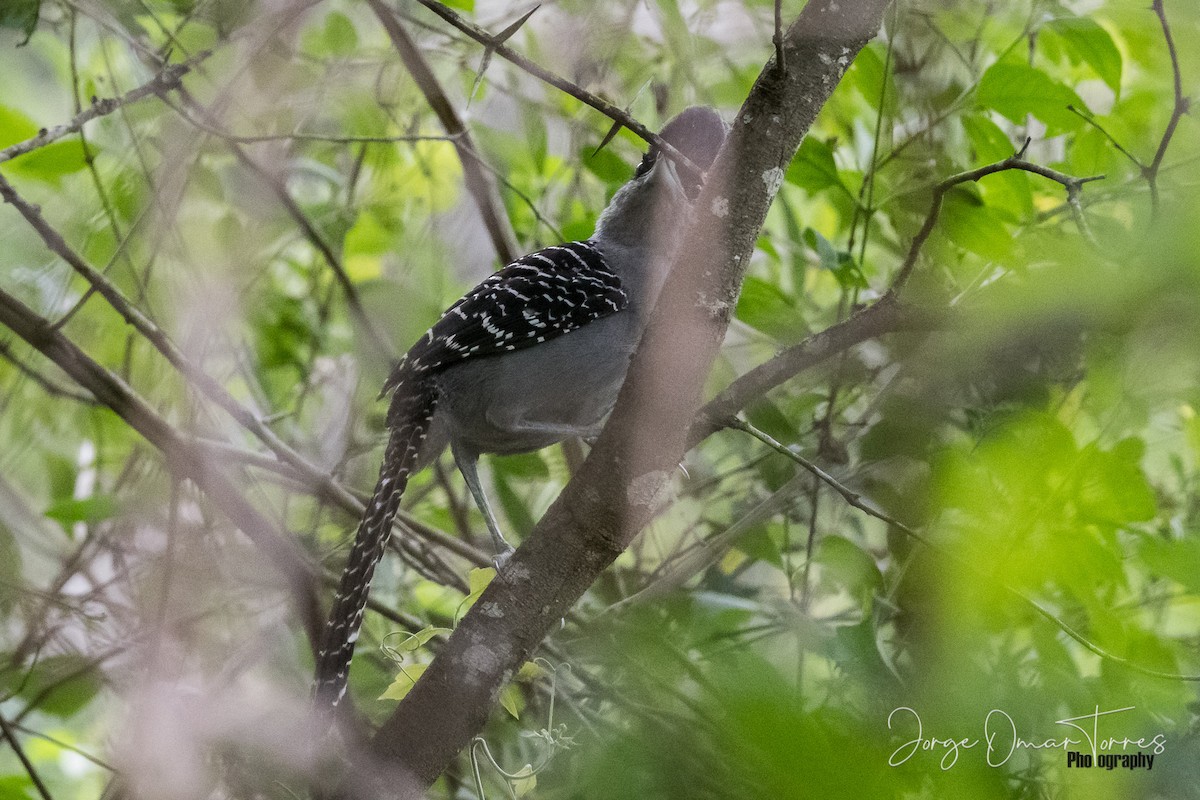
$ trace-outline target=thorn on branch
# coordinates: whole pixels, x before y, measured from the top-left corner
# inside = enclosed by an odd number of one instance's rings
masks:
[[[782,19],[782,0],[775,0],[774,5],[774,32],[772,40],[775,48],[775,70],[782,75],[786,72],[785,54],[783,42]]]

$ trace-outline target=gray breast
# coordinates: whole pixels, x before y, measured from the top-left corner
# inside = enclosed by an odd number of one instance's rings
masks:
[[[615,402],[637,340],[638,317],[634,313],[622,312],[594,321],[574,331],[528,349],[461,362],[436,376],[440,397],[436,423],[447,438],[478,453],[508,454],[532,451],[574,436],[595,436]]]

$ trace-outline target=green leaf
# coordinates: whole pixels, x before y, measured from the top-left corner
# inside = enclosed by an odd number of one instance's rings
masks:
[[[443,0],[443,4],[449,7],[461,10],[470,13],[474,11],[475,4],[473,0]]]
[[[0,3],[0,27],[21,31],[25,37],[17,46],[21,46],[27,43],[35,30],[38,22],[41,0],[5,0]]]
[[[402,700],[429,666],[425,664],[414,664],[402,668],[393,681],[377,699],[381,700]]]
[[[475,568],[471,570],[468,575],[468,582],[471,594],[481,593],[490,583],[495,577],[497,573],[495,569],[490,567],[486,568]]]
[[[587,170],[598,177],[607,184],[622,184],[632,176],[633,171],[621,158],[608,148],[595,152],[590,148],[585,148],[579,155],[579,160]]]
[[[853,257],[849,252],[837,250],[827,239],[814,229],[808,227],[803,234],[803,239],[810,248],[817,253],[821,266],[833,272],[840,285],[847,289],[866,289],[869,285]]]
[[[37,708],[42,712],[62,718],[72,717],[95,697],[102,685],[96,664],[80,655],[62,655],[40,658],[30,670],[8,667],[0,671],[0,686],[7,692],[15,692],[26,700],[40,698]]]
[[[816,192],[829,187],[840,185],[841,181],[834,158],[832,150],[828,144],[813,136],[808,136],[803,141],[795,157],[788,168],[785,177],[788,182],[812,192]]]
[[[0,147],[6,147],[33,137],[38,133],[38,126],[27,116],[18,110],[5,106],[0,105]]]
[[[89,498],[60,500],[52,504],[43,514],[48,517],[68,526],[79,522],[94,523],[114,517],[117,512],[117,503],[111,495],[97,495]]]
[[[324,41],[329,53],[339,56],[346,56],[356,52],[358,45],[358,39],[356,30],[353,24],[345,14],[336,11],[331,13],[325,18]]]
[[[995,110],[1016,124],[1025,124],[1027,115],[1035,116],[1047,125],[1047,136],[1077,129],[1082,121],[1069,110],[1068,106],[1084,108],[1084,103],[1075,92],[1063,84],[1049,77],[1046,73],[1023,64],[1000,62],[990,67],[981,78],[976,95],[978,102],[985,107]]]
[[[856,544],[845,538],[834,535],[828,535],[820,540],[814,559],[825,571],[835,584],[843,586],[857,596],[867,593],[882,584],[882,575],[873,557]]]
[[[753,276],[748,276],[744,281],[735,314],[738,319],[753,328],[780,340],[795,340],[804,333],[805,327],[799,310],[791,299],[772,283]]]
[[[61,176],[86,168],[85,154],[82,143],[77,140],[64,140],[45,145],[13,160],[5,166],[15,174],[55,184]],[[0,105],[0,147],[6,147],[38,136],[39,128],[34,121],[20,111]]]
[[[520,711],[524,704],[524,697],[519,687],[511,683],[502,690],[499,699],[501,706],[515,719],[520,720]]]
[[[965,190],[953,190],[947,194],[940,219],[940,224],[946,236],[956,245],[990,260],[1003,260],[1012,252],[1012,237],[1009,231],[977,197]]]
[[[20,774],[0,777],[0,800],[30,800],[33,796],[34,785],[28,775]]]
[[[60,177],[82,170],[86,167],[85,152],[82,142],[75,140],[64,140],[45,145],[12,161],[12,172],[17,174],[51,183],[57,183]]]
[[[1010,170],[990,176],[979,184],[979,189],[990,205],[1007,213],[1014,223],[1033,211],[1033,196],[1030,186],[1030,176],[1022,171]],[[1006,133],[994,122],[982,113],[965,116],[962,122],[975,152],[974,162],[980,164],[1000,161],[1013,155],[1017,148]]]
[[[537,785],[537,778],[530,764],[526,764],[510,779],[513,791],[519,798],[528,795]]]
[[[1088,64],[1119,98],[1123,67],[1123,60],[1120,52],[1109,32],[1093,19],[1086,17],[1068,17],[1052,21],[1047,27],[1061,36],[1074,61]]]
[[[469,571],[468,580],[470,592],[459,604],[456,610],[454,620],[455,626],[476,602],[496,575],[496,570],[492,568],[476,568]]]
[[[1164,539],[1156,537],[1147,537],[1141,543],[1139,550],[1140,557],[1152,571],[1173,580],[1194,593],[1200,592],[1200,536],[1194,534],[1180,539]]]
[[[835,270],[841,265],[840,254],[828,240],[813,228],[806,228],[803,234],[804,241],[818,256],[821,266],[826,269]]]

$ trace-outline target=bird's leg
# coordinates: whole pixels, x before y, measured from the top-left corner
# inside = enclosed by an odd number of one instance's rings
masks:
[[[513,552],[513,548],[502,535],[489,502],[480,483],[477,470],[478,455],[452,445],[451,450],[457,465],[479,509],[483,515],[496,552],[493,562],[498,570],[507,562]]]

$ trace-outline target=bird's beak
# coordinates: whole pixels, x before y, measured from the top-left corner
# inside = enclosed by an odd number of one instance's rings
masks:
[[[660,156],[660,164],[665,171],[664,179],[669,186],[672,193],[676,195],[676,199],[686,202],[690,202],[698,196],[701,186],[700,182],[692,181],[685,181],[680,175],[679,169],[673,161],[664,156]]]

